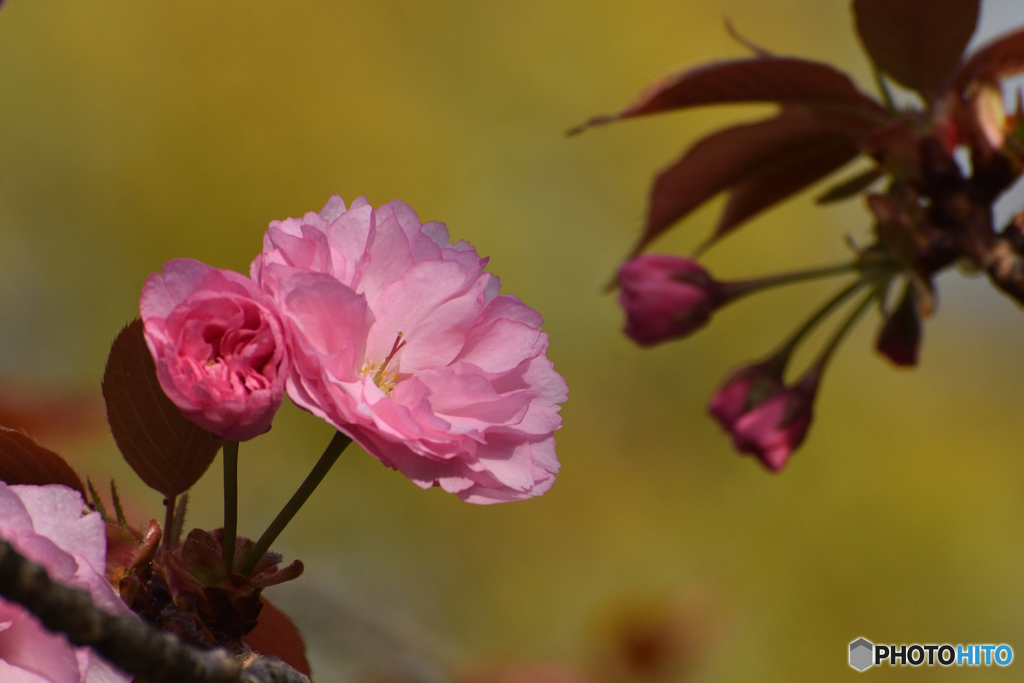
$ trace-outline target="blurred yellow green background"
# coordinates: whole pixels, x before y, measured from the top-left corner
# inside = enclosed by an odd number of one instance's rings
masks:
[[[703,410],[707,397],[730,367],[764,353],[831,291],[831,284],[802,285],[747,300],[719,314],[709,329],[688,340],[641,351],[619,333],[621,313],[602,287],[640,229],[650,177],[704,131],[769,111],[763,107],[714,108],[624,123],[567,140],[564,129],[626,103],[643,85],[681,66],[745,53],[724,31],[723,18],[767,48],[835,63],[872,87],[844,0],[554,0],[413,2],[184,0],[177,2],[8,0],[0,21],[0,375],[53,388],[98,388],[109,342],[134,315],[143,278],[170,258],[191,257],[245,271],[268,221],[316,210],[333,192],[382,204],[397,196],[488,256],[504,287],[544,314],[552,359],[571,387],[557,446],[563,470],[551,492],[528,502],[477,508],[435,489],[425,493],[356,448],[347,453],[277,545],[286,557],[305,560],[306,577],[270,591],[306,632],[319,682],[372,676],[432,680],[470,669],[542,661],[592,668],[602,657],[602,624],[636,605],[664,603],[692,613],[703,643],[688,681],[839,680],[859,675],[846,664],[847,644],[860,635],[878,643],[1009,643],[1024,657],[1024,373],[1021,311],[979,279],[943,277],[939,313],[928,325],[920,368],[896,372],[871,351],[876,318],[858,328],[828,372],[809,439],[780,476],[737,454]],[[870,225],[859,200],[822,210],[804,196],[757,220],[710,251],[705,261],[720,277],[735,278],[839,261],[847,255],[844,238],[865,239]],[[332,430],[288,404],[269,435],[241,447],[241,532],[258,536],[318,456]],[[159,496],[140,485],[105,435],[64,448],[76,468],[98,481],[114,476],[139,516],[161,517]],[[212,529],[220,524],[219,461],[194,492],[189,524]],[[720,199],[655,245],[658,250],[687,253],[712,229]],[[1024,20],[1020,4],[1005,0],[984,3],[983,29],[990,36]],[[945,680],[1012,679],[1024,662],[1006,669],[944,669]],[[864,675],[889,681],[907,671],[882,667]]]

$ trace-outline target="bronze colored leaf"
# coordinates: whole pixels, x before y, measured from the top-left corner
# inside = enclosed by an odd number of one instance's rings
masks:
[[[66,461],[57,454],[40,445],[31,437],[20,431],[0,426],[0,480],[11,485],[37,485],[60,484],[78,491],[85,497],[85,487],[77,474]]]
[[[897,81],[931,99],[956,68],[977,24],[980,0],[854,0],[853,5],[857,29],[863,44],[875,64]]]
[[[878,102],[861,92],[847,75],[826,64],[792,57],[757,56],[753,58],[716,62],[677,73],[649,86],[628,106],[617,114],[596,117],[568,132],[573,135],[587,128],[618,120],[702,105],[751,102],[766,102],[841,110],[871,120],[886,116],[886,111]]]
[[[241,640],[253,650],[265,656],[277,657],[293,668],[308,676],[312,675],[306,655],[306,648],[300,632],[291,619],[277,608],[264,597],[262,597],[263,607],[259,614],[257,626]]]
[[[142,321],[137,319],[122,330],[113,343],[103,378],[103,395],[106,402],[108,420],[115,440],[126,461],[146,484],[170,499],[189,489],[208,468],[221,445],[221,440],[184,417],[179,410],[164,393],[157,378],[155,365],[144,338]]]
[[[763,169],[755,176],[736,186],[731,193],[714,234],[704,247],[730,233],[740,225],[762,211],[802,190],[840,168],[858,156],[860,151],[856,141],[841,136],[823,137],[814,144],[788,157],[780,158],[774,165]]]
[[[800,161],[814,159],[817,150],[842,148],[844,163],[858,153],[857,141],[864,132],[851,125],[850,121],[821,117],[802,109],[785,109],[775,117],[752,123],[727,128],[700,140],[687,151],[681,159],[657,177],[651,191],[646,228],[633,253],[638,253],[652,240],[719,192],[740,187],[757,179],[777,173],[807,173],[815,169]],[[838,167],[827,165],[827,169],[810,179],[794,178],[796,189],[781,194],[760,209],[782,199]],[[735,214],[721,231],[734,226],[757,211],[743,215]],[[780,178],[775,180],[780,189],[788,187],[786,179]],[[741,208],[730,202],[734,213]]]
[[[952,84],[955,89],[963,89],[972,81],[991,81],[1024,72],[1024,27],[1017,30],[999,37],[978,49],[960,67],[955,74]]]

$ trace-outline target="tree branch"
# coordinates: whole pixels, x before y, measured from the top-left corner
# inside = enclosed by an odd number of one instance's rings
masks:
[[[123,670],[155,682],[181,683],[310,683],[308,678],[279,660],[268,657],[248,657],[244,665],[223,649],[201,650],[184,643],[171,634],[163,632],[134,615],[112,615],[97,607],[88,593],[53,582],[43,567],[26,559],[5,541],[0,540],[0,596],[23,606],[39,618],[49,630],[64,634],[75,645],[89,647]]]

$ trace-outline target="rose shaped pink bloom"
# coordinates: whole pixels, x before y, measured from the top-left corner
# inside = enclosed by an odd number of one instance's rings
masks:
[[[9,486],[0,482],[0,535],[29,559],[44,566],[52,580],[69,586],[88,591],[97,605],[111,613],[122,614],[129,611],[104,577],[106,549],[105,525],[97,511],[82,516],[84,504],[80,493],[61,485],[33,486]],[[0,599],[0,681],[8,683],[127,683],[132,677],[121,672],[87,648],[74,648],[64,636],[49,632],[36,617],[20,606]]]
[[[649,346],[688,335],[705,325],[716,308],[727,301],[726,291],[722,284],[713,279],[701,265],[693,260],[662,254],[645,254],[632,259],[621,266],[618,276],[620,289],[619,302],[628,316],[623,332],[640,345]]]
[[[289,365],[285,328],[273,301],[248,278],[232,271],[217,269],[192,259],[179,259],[165,263],[162,274],[151,274],[144,285],[140,305],[147,343],[155,361],[161,387],[187,418],[224,439],[238,441],[250,439],[267,431],[282,401]]]
[[[558,469],[553,432],[561,427],[558,404],[566,399],[567,386],[545,355],[548,344],[540,315],[511,295],[499,296],[499,279],[484,271],[486,263],[467,242],[450,244],[446,227],[438,222],[422,225],[412,208],[397,200],[375,210],[361,196],[349,210],[336,194],[320,212],[271,224],[266,234],[263,254],[254,261],[251,274],[276,299],[288,323],[295,361],[287,389],[293,401],[352,437],[371,454],[424,488],[436,485],[474,504],[517,500],[544,493],[551,485]]]

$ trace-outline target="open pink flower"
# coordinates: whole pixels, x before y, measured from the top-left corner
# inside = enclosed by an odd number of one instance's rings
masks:
[[[162,274],[152,273],[143,287],[140,305],[147,343],[154,358],[161,387],[186,417],[222,438],[235,441],[247,440],[266,432],[283,399],[285,382],[289,368],[285,329],[273,301],[247,277],[231,271],[217,269],[192,259],[178,259],[165,263]]]
[[[82,516],[84,504],[80,493],[61,485],[33,486],[9,486],[0,482],[0,535],[29,559],[45,567],[51,579],[63,584],[88,591],[97,605],[111,613],[122,614],[129,611],[105,578],[106,526],[97,512]],[[119,671],[87,648],[74,648],[64,636],[51,633],[34,616],[20,606],[0,599],[0,681],[7,683],[127,683],[132,677]]]
[[[567,386],[545,355],[548,344],[540,315],[511,295],[499,296],[499,279],[484,271],[486,263],[467,242],[450,244],[447,229],[440,223],[421,224],[413,209],[396,200],[375,210],[361,196],[349,207],[335,194],[318,213],[271,223],[265,237],[263,254],[252,264],[252,277],[276,298],[289,325],[294,361],[287,389],[293,401],[346,433],[386,465],[397,469],[423,488],[436,485],[474,504],[510,501],[537,495],[549,489],[558,469],[553,432],[561,427],[558,404],[566,399]]]

